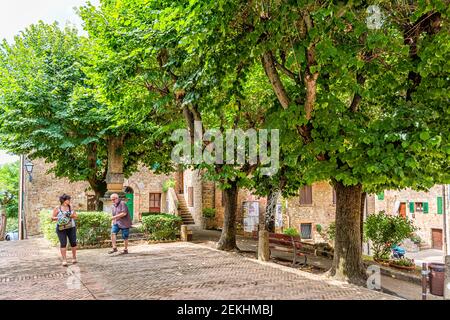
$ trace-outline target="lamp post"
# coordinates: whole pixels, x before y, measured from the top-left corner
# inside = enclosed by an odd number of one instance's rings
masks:
[[[31,161],[27,160],[26,161],[24,165],[27,172],[29,176],[29,181],[32,182],[32,174],[34,165]]]

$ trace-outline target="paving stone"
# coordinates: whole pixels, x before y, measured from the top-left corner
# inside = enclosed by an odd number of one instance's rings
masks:
[[[157,300],[178,299],[182,300],[191,299],[238,299],[247,300],[280,299],[396,299],[395,297],[363,288],[276,264],[259,262],[234,253],[223,252],[198,244],[182,242],[155,244],[140,244],[131,246],[127,255],[107,255],[108,249],[93,249],[79,251],[78,258],[79,263],[74,267],[65,268],[60,265],[58,249],[49,245],[44,239],[37,238],[30,240],[0,243],[0,299],[153,299]],[[78,283],[78,288],[73,287]]]

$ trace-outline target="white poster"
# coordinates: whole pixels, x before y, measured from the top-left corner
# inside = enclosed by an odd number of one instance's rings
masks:
[[[258,231],[259,217],[259,202],[257,201],[245,201],[243,202],[244,230],[246,232]]]
[[[282,213],[282,207],[281,203],[278,203],[276,208],[275,223],[275,227],[281,227],[283,226]]]

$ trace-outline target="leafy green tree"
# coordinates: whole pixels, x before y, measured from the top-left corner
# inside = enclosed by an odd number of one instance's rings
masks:
[[[13,162],[15,163],[10,163],[0,166],[0,194],[1,202],[5,209],[7,217],[13,218],[18,216],[18,209],[19,187],[19,162]]]
[[[365,276],[361,261],[361,210],[363,193],[390,188],[411,187],[417,189],[426,189],[436,183],[448,180],[448,165],[448,99],[445,93],[448,85],[448,41],[448,8],[443,0],[412,5],[399,2],[385,14],[383,27],[373,30],[368,22],[367,3],[362,1],[345,3],[322,1],[280,2],[276,4],[267,1],[253,2],[241,1],[189,2],[179,1],[177,5],[185,10],[185,25],[192,34],[191,51],[200,46],[199,53],[215,50],[214,60],[205,60],[217,66],[215,77],[227,77],[227,72],[251,61],[259,61],[279,103],[265,113],[265,123],[282,129],[283,166],[292,168],[289,172],[297,176],[285,183],[293,189],[297,186],[323,180],[330,180],[337,192],[335,255],[330,275],[361,284]],[[270,181],[269,187],[280,185],[277,181]],[[223,50],[217,49],[218,43]]]
[[[76,30],[69,28],[61,30],[57,24],[49,25],[41,23],[31,26],[15,39],[13,45],[3,42],[0,53],[0,146],[17,154],[27,154],[31,159],[42,158],[55,166],[50,170],[58,177],[67,177],[71,181],[88,181],[91,189],[95,192],[97,209],[101,209],[100,199],[106,191],[106,179],[108,164],[108,141],[114,137],[121,137],[125,147],[114,152],[122,152],[124,156],[124,172],[127,176],[137,170],[139,161],[143,159],[154,163],[158,162],[160,171],[167,170],[162,161],[167,158],[167,146],[162,145],[160,128],[146,118],[136,118],[128,119],[119,114],[111,100],[107,99],[99,84],[102,74],[92,72],[91,49],[93,44],[90,40],[78,36]]]
[[[388,215],[382,211],[377,214],[372,214],[368,216],[364,225],[365,236],[371,241],[374,254],[374,258],[381,259],[389,259],[392,246],[400,244],[404,240],[410,237],[417,228],[413,225],[412,221],[406,219],[400,216],[394,216]]]

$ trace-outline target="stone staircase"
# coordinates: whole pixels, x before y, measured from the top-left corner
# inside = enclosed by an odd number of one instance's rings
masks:
[[[183,194],[177,194],[178,204],[178,208],[179,214],[181,217],[183,221],[183,224],[188,225],[194,225],[195,223],[193,218],[189,210]]]

